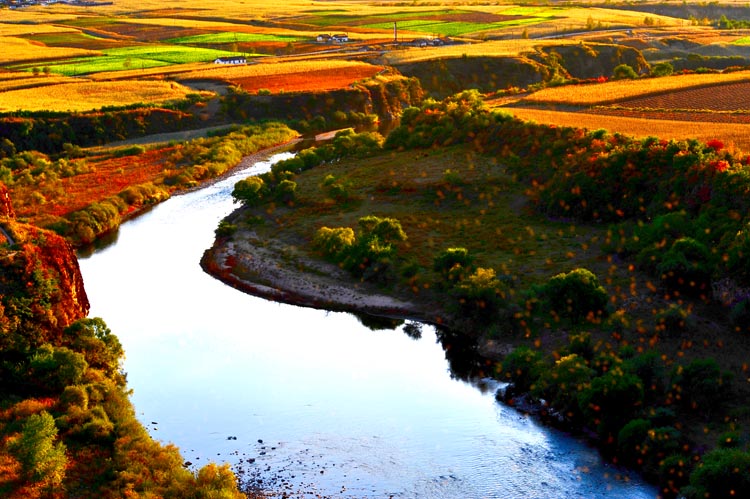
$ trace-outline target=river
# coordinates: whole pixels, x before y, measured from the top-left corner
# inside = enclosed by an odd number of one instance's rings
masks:
[[[79,260],[93,316],[103,317],[127,351],[124,364],[138,417],[154,438],[179,445],[185,459],[197,467],[210,461],[232,463],[245,483],[267,485],[292,497],[469,499],[478,498],[568,499],[573,498],[655,498],[658,491],[635,476],[603,464],[597,452],[574,438],[544,426],[493,399],[496,385],[490,380],[463,381],[453,374],[433,328],[424,326],[418,339],[402,330],[370,330],[354,316],[280,304],[240,293],[205,274],[198,264],[203,251],[212,244],[217,222],[234,209],[230,193],[237,179],[269,168],[267,160],[212,185],[171,199],[121,227],[114,242]],[[289,155],[284,153],[271,156],[272,161]]]

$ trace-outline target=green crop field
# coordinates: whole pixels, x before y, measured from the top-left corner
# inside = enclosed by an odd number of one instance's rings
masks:
[[[64,60],[56,63],[52,62],[45,64],[54,73],[71,76],[113,71],[118,71],[136,69],[144,69],[179,64],[211,61],[219,57],[236,55],[236,53],[220,50],[179,46],[159,45],[150,45],[148,46],[136,46],[107,49],[101,52],[105,55]],[[14,67],[14,69],[31,70],[34,65],[25,64]]]
[[[519,26],[544,22],[550,19],[546,17],[531,17],[491,23],[454,22],[444,21],[426,21],[419,20],[400,22],[398,24],[399,29],[428,33],[435,33],[447,36],[460,36],[473,33],[516,26]],[[392,23],[367,24],[364,27],[375,29],[387,29],[392,27]]]
[[[167,43],[184,44],[224,44],[238,42],[293,42],[302,40],[301,37],[286,35],[278,35],[259,33],[222,32],[220,33],[204,34],[174,38],[166,41]]]

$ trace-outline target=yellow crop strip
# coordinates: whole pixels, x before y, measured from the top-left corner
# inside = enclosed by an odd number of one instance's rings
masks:
[[[700,86],[718,85],[750,80],[750,71],[723,74],[701,74],[679,75],[657,78],[647,78],[635,80],[620,80],[605,83],[555,87],[547,88],[530,95],[523,100],[530,103],[558,104],[563,105],[589,106],[611,104],[625,99]]]
[[[189,93],[194,93],[193,90],[173,82],[155,81],[133,81],[93,82],[85,81],[76,83],[66,83],[4,92],[0,92],[0,112],[22,110],[39,111],[43,110],[56,111],[85,111],[97,109],[106,106],[121,106],[138,103],[162,103],[182,99]]]
[[[705,142],[712,139],[719,139],[728,144],[732,144],[740,150],[750,152],[750,125],[691,121],[680,121],[621,117],[617,116],[520,108],[504,108],[503,110],[512,114],[521,119],[533,121],[538,123],[581,128],[586,128],[590,130],[605,129],[612,133],[620,133],[636,137],[654,136],[664,139],[675,139],[680,140],[695,139]]]
[[[18,62],[29,62],[38,61],[40,66],[44,66],[44,61],[66,58],[100,55],[100,52],[89,50],[73,48],[64,48],[50,47],[21,38],[11,37],[0,37],[0,45],[3,49],[0,53],[0,64],[6,64]]]

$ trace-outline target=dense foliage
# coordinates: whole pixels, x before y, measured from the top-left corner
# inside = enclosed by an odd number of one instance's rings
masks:
[[[102,498],[162,497],[203,499],[214,498],[239,498],[234,477],[227,466],[209,465],[194,473],[183,467],[183,461],[176,448],[156,443],[136,419],[122,369],[123,348],[101,318],[83,318],[89,309],[73,250],[59,236],[6,219],[1,220],[4,231],[12,236],[14,244],[0,243],[0,495],[9,499],[60,498],[65,497]]]
[[[485,109],[477,92],[466,91],[440,102],[429,100],[404,112],[401,124],[385,139],[385,149],[431,149],[462,142],[495,157],[524,184],[538,214],[551,219],[609,226],[605,247],[610,253],[601,258],[616,259],[653,276],[649,286],[667,303],[646,322],[610,305],[610,293],[591,270],[579,267],[550,277],[546,283],[524,291],[513,289],[512,278],[491,268],[480,267],[466,248],[453,247],[437,250],[430,268],[414,264],[405,250],[389,278],[391,283],[407,286],[415,275],[448,298],[442,306],[463,320],[451,322],[469,331],[497,335],[523,331],[535,347],[519,349],[502,360],[498,373],[515,386],[507,392],[511,402],[523,391],[556,421],[590,431],[613,460],[642,469],[669,497],[684,488],[686,494],[722,495],[726,491],[714,477],[726,472],[733,491],[744,490],[743,474],[726,468],[726,461],[706,455],[694,440],[696,428],[684,422],[725,417],[736,386],[714,358],[703,354],[669,361],[656,349],[660,341],[680,342],[689,348],[693,324],[691,300],[725,313],[733,309],[735,329],[742,330],[747,304],[748,212],[749,168],[747,158],[730,152],[721,142],[638,140],[598,130],[594,132],[526,123]],[[334,262],[347,266],[349,256],[359,250],[362,233],[351,227],[321,227],[312,242],[316,249]],[[340,210],[356,201],[355,190],[345,179],[329,175],[321,186]],[[459,208],[463,188],[460,176],[446,170],[437,203]],[[565,340],[545,346],[542,337],[561,334]],[[278,168],[289,173],[309,167],[302,157],[293,169]],[[738,459],[745,459],[746,450],[734,447]]]

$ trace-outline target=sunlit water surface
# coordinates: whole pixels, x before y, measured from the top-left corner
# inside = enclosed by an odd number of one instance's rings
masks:
[[[370,331],[353,316],[279,304],[243,294],[205,274],[199,266],[200,256],[212,243],[217,222],[234,209],[230,193],[236,180],[270,167],[267,161],[208,187],[173,198],[120,228],[117,242],[80,261],[93,316],[103,317],[125,346],[125,368],[138,416],[155,438],[178,445],[187,461],[199,466],[209,461],[228,462],[243,469],[245,479],[304,497],[367,498],[562,498],[655,498],[657,490],[602,463],[597,452],[570,437],[540,425],[494,400],[495,387],[491,382],[470,384],[453,378],[433,329],[425,327],[418,341],[397,330]],[[289,154],[273,155],[271,161]]]

